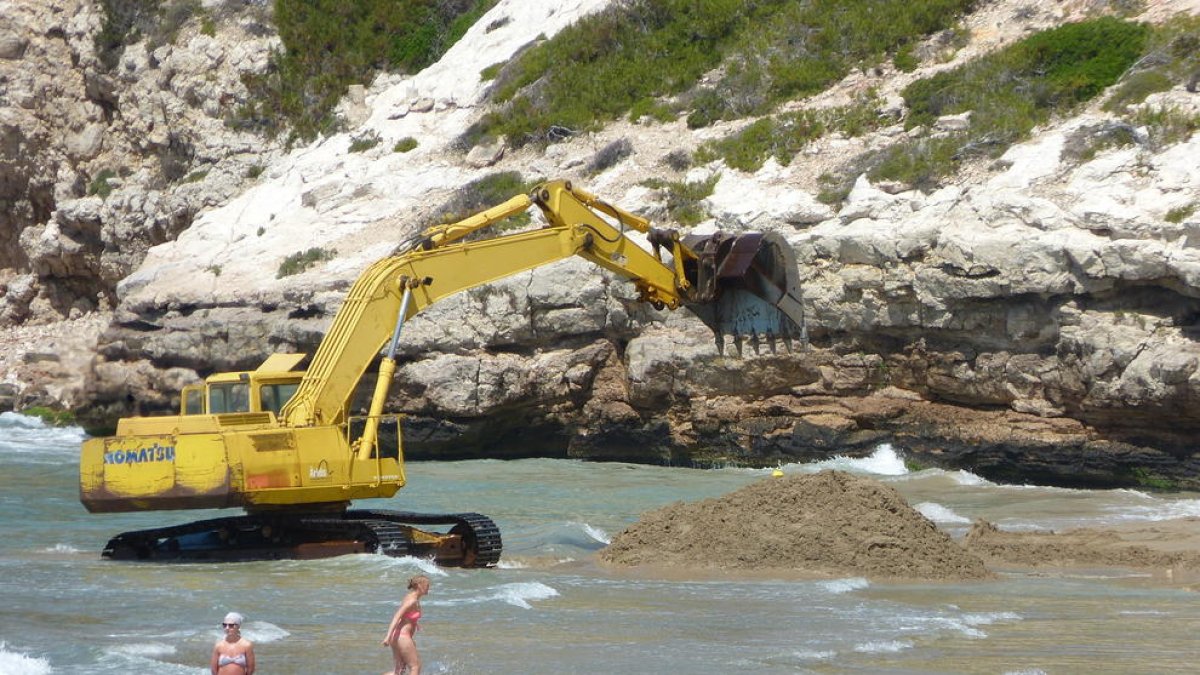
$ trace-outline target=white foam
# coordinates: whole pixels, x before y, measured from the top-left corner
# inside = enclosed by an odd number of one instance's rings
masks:
[[[965,615],[962,619],[966,623],[973,626],[982,625],[989,625],[1001,621],[1019,621],[1023,619],[1022,616],[1013,612],[990,612],[988,613],[974,613]]]
[[[826,661],[831,660],[837,656],[837,651],[807,650],[799,650],[791,653],[795,658],[813,661]]]
[[[414,567],[426,576],[447,577],[448,573],[437,565],[433,560],[411,556],[392,557],[382,553],[377,553],[372,555],[387,562],[389,567]]]
[[[977,627],[982,626],[987,626],[1000,621],[1021,621],[1020,615],[1010,612],[994,612],[992,613],[979,613],[967,614],[961,617],[953,619],[946,619],[938,622],[960,632],[967,637],[977,639],[983,639],[988,637],[986,633]]]
[[[44,552],[50,553],[71,554],[80,553],[81,550],[73,546],[63,543],[58,543],[53,546],[43,549]]]
[[[1109,512],[1119,512],[1119,518],[1127,520],[1150,521],[1168,520],[1192,517],[1200,517],[1200,500],[1194,499],[1166,500],[1159,501],[1151,496],[1147,496],[1159,503],[1141,506],[1116,506],[1108,507]]]
[[[932,502],[924,502],[916,505],[915,509],[927,518],[935,523],[944,524],[969,524],[971,520],[954,512],[950,509],[940,504]]]
[[[4,642],[0,642],[0,673],[7,675],[44,675],[54,672],[47,659],[29,656],[19,652],[9,651]]]
[[[593,526],[586,523],[582,523],[583,530],[593,539],[598,542],[607,545],[611,544],[611,537],[606,532],[599,528]]]
[[[105,656],[100,660],[104,665],[103,672],[122,672],[153,673],[157,675],[207,675],[210,671],[206,668],[201,668],[157,660],[151,657],[138,654],[121,653],[106,649]],[[0,674],[7,671],[0,670]]]
[[[912,643],[905,641],[870,641],[872,642],[860,643],[854,647],[854,651],[862,653],[896,653],[913,647]]]
[[[820,582],[819,586],[831,594],[842,594],[864,589],[870,586],[869,580],[862,578],[846,578],[828,581]]]
[[[152,643],[137,643],[125,644],[107,648],[104,651],[109,654],[115,654],[129,656],[136,656],[149,658],[172,655],[176,653],[176,648],[171,645],[156,642]]]
[[[15,412],[6,411],[0,414],[0,429],[9,428],[38,429],[48,428],[42,419],[37,417],[23,415]]]
[[[17,457],[19,461],[37,463],[59,463],[65,458],[77,458],[80,444],[88,436],[78,427],[55,427],[47,425],[40,418],[27,416],[11,412],[0,413],[0,452],[9,457]]]
[[[989,486],[995,484],[986,479],[971,472],[963,470],[957,470],[947,474],[956,484],[963,486]]]
[[[803,464],[792,464],[787,466],[801,471],[814,473],[826,469],[833,469],[846,471],[854,473],[862,473],[887,476],[900,476],[909,473],[902,459],[890,444],[880,444],[870,456],[861,458],[848,457],[839,455],[827,460]]]
[[[260,621],[250,621],[242,628],[242,634],[253,642],[258,643],[270,643],[279,641],[291,635],[288,631],[272,623]]]
[[[526,609],[532,609],[531,601],[544,600],[559,596],[558,591],[551,587],[537,582],[523,582],[504,585],[498,588],[492,598]]]

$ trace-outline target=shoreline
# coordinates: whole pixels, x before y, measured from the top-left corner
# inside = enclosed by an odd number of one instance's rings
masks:
[[[1145,573],[1148,577],[1137,577],[1163,585],[1200,591],[1200,517],[1190,516],[1167,520],[1135,522],[1097,527],[1075,528],[1060,531],[1008,532],[996,529],[985,521],[978,521],[962,542],[965,548],[983,559],[988,569],[998,573],[1012,572],[1025,574],[1064,572],[1075,570],[1135,571]]]

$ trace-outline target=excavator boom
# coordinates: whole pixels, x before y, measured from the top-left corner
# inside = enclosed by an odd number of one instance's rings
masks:
[[[652,228],[648,222],[563,181],[553,181],[463,221],[428,228],[394,255],[374,263],[357,278],[305,371],[296,371],[302,355],[276,355],[254,372],[213,374],[204,384],[185,388],[180,416],[121,419],[116,436],[86,441],[81,456],[81,502],[92,512],[244,507],[249,515],[127,533],[111,540],[105,554],[115,558],[202,559],[323,555],[358,550],[431,555],[444,564],[493,565],[501,551],[499,531],[490,520],[477,514],[438,515],[346,510],[353,499],[393,496],[405,483],[402,441],[393,449],[379,444],[380,424],[400,424],[400,416],[383,414],[402,326],[414,315],[447,296],[576,255],[633,282],[641,300],[659,308],[688,307],[714,331],[721,346],[726,336],[774,339],[805,336],[794,255],[781,237],[755,233],[681,237],[675,231]],[[537,229],[479,238],[486,227],[537,205],[547,224]],[[356,417],[350,407],[359,382],[386,346],[368,414]],[[416,524],[451,524],[448,533],[429,533]],[[650,250],[636,243],[629,232],[644,234]]]

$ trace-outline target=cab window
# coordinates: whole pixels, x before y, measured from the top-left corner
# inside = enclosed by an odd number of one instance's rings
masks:
[[[266,384],[261,386],[259,390],[261,406],[263,411],[270,411],[278,415],[282,408],[295,393],[298,388],[298,383],[284,383],[280,384]]]
[[[183,392],[184,398],[184,415],[195,415],[204,413],[204,400],[203,402],[204,393],[202,388],[197,387],[195,388],[185,388]]]
[[[249,385],[245,383],[229,383],[227,384],[217,384],[209,386],[209,413],[214,414],[244,412],[249,412]]]

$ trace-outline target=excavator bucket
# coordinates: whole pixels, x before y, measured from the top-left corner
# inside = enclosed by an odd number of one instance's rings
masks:
[[[801,301],[799,275],[794,251],[778,233],[751,233],[735,234],[687,235],[682,242],[697,255],[696,269],[688,274],[697,289],[695,300],[687,305],[715,333],[718,349],[723,352],[726,335],[732,336],[740,353],[744,339],[749,339],[756,350],[761,339],[765,339],[774,351],[775,339],[781,339],[790,350],[793,337],[806,345],[807,335]]]

